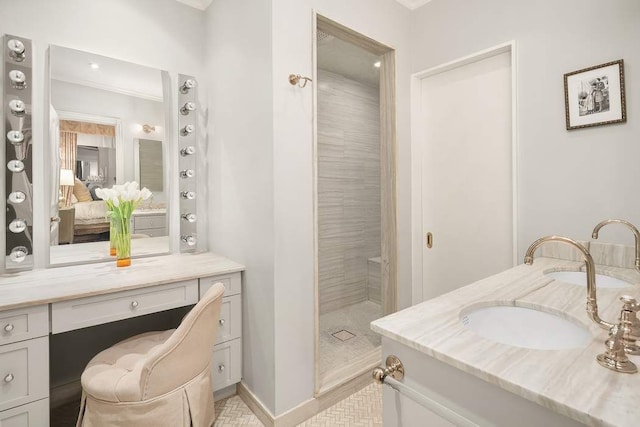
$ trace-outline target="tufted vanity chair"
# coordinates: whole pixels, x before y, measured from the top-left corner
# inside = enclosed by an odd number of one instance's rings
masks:
[[[224,287],[221,283],[216,283],[183,319],[177,329],[146,333],[124,340],[97,354],[88,364],[81,377],[82,397],[77,427],[108,426],[145,427],[212,426],[215,416],[211,376],[211,365],[213,346],[215,341]]]

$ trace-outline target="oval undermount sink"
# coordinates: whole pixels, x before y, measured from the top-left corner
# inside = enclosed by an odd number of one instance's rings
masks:
[[[586,347],[591,342],[592,338],[587,328],[553,314],[529,308],[512,306],[495,306],[474,308],[462,313],[461,320],[464,326],[485,338],[508,345],[532,349],[545,350],[554,350]]]
[[[586,272],[566,271],[555,271],[553,272],[545,273],[545,275],[553,278],[559,281],[575,285],[586,286]],[[596,288],[621,288],[630,287],[634,284],[606,275],[596,274]]]

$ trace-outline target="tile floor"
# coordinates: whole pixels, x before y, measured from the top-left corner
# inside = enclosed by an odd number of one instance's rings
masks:
[[[359,359],[377,349],[380,345],[381,340],[379,335],[371,331],[369,324],[374,320],[382,317],[381,305],[371,301],[365,301],[320,315],[320,329],[319,333],[320,341],[320,358],[319,362],[320,376],[324,377],[334,366],[342,366]],[[356,335],[350,338],[350,334]]]
[[[339,426],[358,427],[362,426],[375,427],[382,426],[382,395],[381,386],[374,383],[371,384],[299,425],[301,427],[328,427]],[[264,426],[241,399],[236,395],[225,399],[214,402],[217,415],[214,427],[257,426]],[[73,402],[52,410],[51,419],[51,427],[71,427],[75,426],[79,406],[79,402]]]
[[[299,427],[362,427],[375,427],[382,426],[382,395],[381,386],[374,383],[371,384],[299,425]],[[229,398],[216,402],[216,411],[217,417],[214,427],[233,426],[259,426],[263,425],[240,398],[236,395]]]

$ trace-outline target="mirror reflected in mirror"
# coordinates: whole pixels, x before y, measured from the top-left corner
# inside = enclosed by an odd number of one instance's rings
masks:
[[[133,212],[131,220],[131,256],[136,257],[169,252],[165,163],[165,109],[163,97],[163,71],[111,58],[57,46],[50,46],[50,100],[49,153],[51,157],[50,188],[51,203],[50,264],[54,265],[111,260],[109,248],[110,225],[105,202],[96,195],[96,188],[110,188],[116,184],[135,181],[152,191],[153,196],[144,202]]]

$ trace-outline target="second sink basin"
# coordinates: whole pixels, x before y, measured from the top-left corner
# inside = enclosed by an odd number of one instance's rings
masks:
[[[586,286],[586,272],[566,271],[556,271],[544,274],[547,276],[563,282],[582,286]],[[598,274],[596,274],[596,288],[623,288],[633,286],[631,283],[609,276]]]
[[[497,342],[518,347],[542,350],[554,350],[586,347],[591,342],[592,338],[587,328],[556,315],[538,310],[523,307],[494,305],[493,306],[474,308],[462,313],[461,322],[465,326],[479,335]]]

